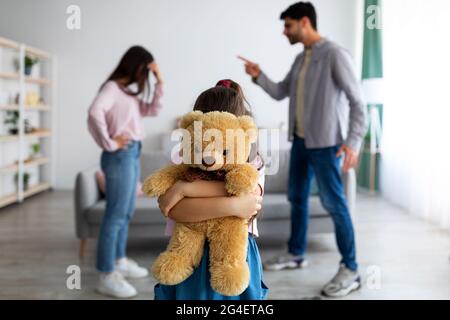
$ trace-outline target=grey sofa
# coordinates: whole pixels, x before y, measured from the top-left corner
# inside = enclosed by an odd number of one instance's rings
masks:
[[[258,222],[259,233],[265,237],[280,237],[288,239],[290,224],[290,205],[287,199],[287,184],[289,157],[289,149],[279,152],[279,170],[276,175],[266,175],[265,190],[262,208]],[[100,167],[96,165],[77,173],[75,189],[75,221],[76,235],[80,240],[80,256],[83,257],[85,244],[87,239],[97,237],[104,212],[105,202],[97,186],[95,173]],[[137,197],[135,213],[130,224],[129,237],[164,237],[165,220],[159,209],[156,198]],[[321,205],[318,195],[312,195],[310,199],[310,216],[309,233],[316,233],[331,232],[334,230],[331,219]],[[148,153],[143,153],[141,159],[141,182],[153,172],[169,163],[169,156],[163,151]],[[352,170],[343,176],[345,191],[348,199],[351,213],[353,212],[356,190],[356,181],[355,172]]]

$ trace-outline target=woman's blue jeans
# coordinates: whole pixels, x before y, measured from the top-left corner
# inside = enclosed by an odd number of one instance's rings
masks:
[[[129,222],[133,215],[135,206],[136,194],[136,188],[140,173],[140,166],[139,161],[141,149],[141,142],[137,141],[131,141],[126,148],[113,152],[103,151],[101,158],[101,167],[105,175],[106,185],[106,210],[101,224],[97,248],[97,261],[96,266],[98,271],[107,273],[115,270],[115,261],[126,256],[126,248],[128,233]]]
[[[323,206],[331,216],[334,223],[337,245],[342,258],[341,263],[345,264],[347,268],[353,270],[357,269],[354,231],[341,179],[340,157],[336,157],[336,154],[339,149],[340,145],[324,148],[310,149],[306,148],[304,139],[294,136],[294,138],[291,154],[289,176],[288,197],[291,204],[291,234],[288,244],[288,249],[290,253],[303,256],[306,249],[307,242],[308,214],[308,202],[312,177],[315,176],[319,190],[320,199]]]

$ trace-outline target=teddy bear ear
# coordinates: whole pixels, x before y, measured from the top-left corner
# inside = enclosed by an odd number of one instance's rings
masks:
[[[254,121],[252,117],[248,116],[244,115],[246,116],[242,116],[238,117],[239,123],[242,129],[247,132],[250,136],[250,140],[251,142],[255,142],[256,141],[257,133],[257,128]]]
[[[203,112],[201,111],[192,111],[183,116],[180,121],[180,128],[186,129],[186,128],[190,126],[193,122],[201,119],[203,115]]]
[[[251,129],[256,129],[256,126],[252,117],[246,115],[238,117],[239,123],[242,128],[242,129],[246,130]]]

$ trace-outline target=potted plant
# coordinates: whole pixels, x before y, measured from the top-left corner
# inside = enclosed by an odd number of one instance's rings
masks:
[[[31,145],[32,155],[31,153],[31,158],[37,158],[41,155],[40,154],[41,147],[39,143],[36,143]]]
[[[38,58],[33,58],[27,55],[26,54],[24,63],[25,71],[25,75],[31,75],[33,65],[34,65],[39,61]]]
[[[18,134],[19,128],[18,130],[19,112],[17,111],[7,111],[7,116],[5,120],[4,119],[4,124],[10,124],[13,126],[9,129],[9,133],[13,135],[14,135]]]
[[[19,130],[18,126],[19,118],[19,111],[13,111],[9,110],[8,112],[7,110],[7,116],[5,120],[4,119],[4,124],[11,124],[12,126],[9,130],[9,134],[14,135],[18,134]],[[24,121],[24,127],[25,133],[29,133],[33,132],[34,129],[26,118]]]
[[[23,189],[24,191],[28,190],[29,186],[29,182],[30,178],[31,175],[27,172],[26,171],[23,175]],[[19,175],[20,174],[16,173],[14,179],[15,179],[16,187],[18,188]]]

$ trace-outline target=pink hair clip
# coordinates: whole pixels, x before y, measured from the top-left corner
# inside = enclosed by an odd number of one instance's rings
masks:
[[[227,88],[231,88],[231,81],[229,80],[220,80],[217,84],[216,86],[222,86]]]

